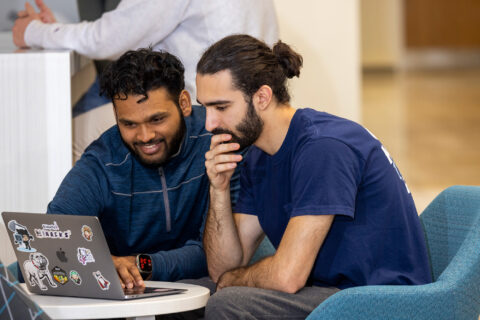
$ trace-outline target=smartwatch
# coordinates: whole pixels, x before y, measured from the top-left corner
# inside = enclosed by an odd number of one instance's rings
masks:
[[[149,254],[138,254],[136,257],[136,261],[137,267],[141,275],[144,280],[148,278],[151,275],[152,271],[152,260]]]

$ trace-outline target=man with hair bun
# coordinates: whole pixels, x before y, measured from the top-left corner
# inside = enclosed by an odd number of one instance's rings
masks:
[[[197,66],[197,99],[206,109],[206,129],[213,133],[210,149],[205,155],[205,164],[210,183],[210,205],[204,233],[204,243],[209,273],[217,289],[208,302],[205,315],[207,319],[271,319],[279,316],[302,319],[332,294],[345,288],[368,285],[417,285],[432,282],[424,235],[410,191],[388,152],[370,132],[357,123],[312,109],[295,109],[289,102],[290,98],[286,85],[287,78],[299,76],[303,58],[283,42],[279,42],[271,49],[263,42],[247,35],[233,35],[225,38],[214,44],[204,53]],[[250,265],[249,260],[266,234],[276,249],[274,254]],[[238,201],[232,209],[230,199],[231,177],[237,167],[241,168],[241,185]],[[245,159],[237,151],[251,145]]]

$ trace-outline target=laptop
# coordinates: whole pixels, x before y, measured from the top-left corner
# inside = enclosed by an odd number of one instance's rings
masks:
[[[10,212],[3,212],[2,216],[28,290],[35,294],[122,300],[177,294],[182,293],[186,289],[145,287],[143,288],[123,289],[118,275],[114,266],[108,246],[98,218],[89,216],[46,214]]]

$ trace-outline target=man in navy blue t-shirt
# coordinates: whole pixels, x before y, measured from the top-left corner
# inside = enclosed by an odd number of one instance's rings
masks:
[[[289,103],[290,98],[286,86],[286,79],[299,75],[303,58],[281,41],[271,49],[259,40],[245,35],[234,35],[219,41],[206,51],[197,66],[197,100],[206,107],[206,129],[214,133],[210,149],[206,154],[206,167],[210,182],[210,206],[204,236],[209,274],[218,287],[206,306],[206,318],[274,317],[279,314],[304,318],[327,297],[344,288],[365,285],[417,285],[432,282],[424,235],[411,194],[395,163],[380,142],[363,127],[351,121],[310,109],[294,109]],[[253,144],[242,163],[240,196],[235,208],[231,208],[229,198],[230,178],[243,157],[236,152]],[[266,234],[277,250],[275,254],[252,265],[246,265]]]

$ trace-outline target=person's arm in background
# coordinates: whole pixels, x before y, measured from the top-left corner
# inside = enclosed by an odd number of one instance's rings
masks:
[[[28,17],[19,17],[15,23],[13,34],[14,39],[24,38],[25,46],[39,47],[50,49],[58,49],[62,48],[74,50],[79,53],[93,59],[115,59],[121,54],[128,50],[150,45],[154,45],[169,35],[180,23],[189,1],[185,0],[130,0],[121,2],[116,9],[106,13],[100,18],[93,22],[83,22],[75,24],[51,23],[43,23],[38,15],[25,26],[25,20],[21,23],[21,19],[28,19]],[[32,11],[27,9],[27,14]]]

